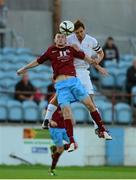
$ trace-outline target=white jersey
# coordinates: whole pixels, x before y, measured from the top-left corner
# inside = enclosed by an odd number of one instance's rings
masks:
[[[84,39],[83,39],[81,43],[79,41],[77,38],[75,33],[73,33],[67,37],[67,40],[68,44],[76,44],[82,51],[89,56],[92,56],[96,50],[96,52],[98,52],[102,49],[101,48],[98,43],[96,39],[92,37],[87,34],[86,34]],[[89,68],[89,64],[86,62],[77,58],[74,60],[74,64],[76,69],[81,68],[87,69]]]

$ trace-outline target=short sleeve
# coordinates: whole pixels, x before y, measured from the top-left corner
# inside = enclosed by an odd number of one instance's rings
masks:
[[[92,38],[92,46],[94,47],[92,47],[94,51],[98,52],[102,50],[101,46],[100,45],[96,39],[94,38]]]
[[[40,56],[37,60],[38,63],[41,64],[48,60],[49,60],[50,49],[48,47],[48,49],[44,54]]]

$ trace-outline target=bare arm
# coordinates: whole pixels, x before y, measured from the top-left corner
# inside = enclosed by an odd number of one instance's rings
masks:
[[[101,74],[106,76],[107,74],[108,76],[108,70],[107,72],[106,68],[101,67],[98,63],[97,65],[94,65],[94,66]]]
[[[98,59],[98,64],[103,60],[104,54],[103,50],[102,50],[98,52],[97,53],[98,57],[97,61]]]
[[[85,55],[84,61],[85,61],[92,65],[97,65],[99,63],[96,59],[92,58],[87,55]]]
[[[38,60],[35,60],[25,66],[21,68],[17,71],[17,74],[20,75],[26,73],[27,70],[34,67],[38,66],[40,64],[36,61]]]

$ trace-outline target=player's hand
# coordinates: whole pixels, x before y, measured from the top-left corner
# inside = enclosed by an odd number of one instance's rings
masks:
[[[52,127],[57,127],[57,123],[55,121],[51,120],[49,121],[51,122],[49,122]]]
[[[76,45],[78,44],[72,44],[71,47],[73,47],[76,51],[80,51],[80,48]]]
[[[22,75],[26,73],[28,71],[23,67],[24,68],[20,68],[17,72],[17,75]]]
[[[99,70],[100,73],[105,76],[109,75],[107,70],[106,69],[101,67]]]

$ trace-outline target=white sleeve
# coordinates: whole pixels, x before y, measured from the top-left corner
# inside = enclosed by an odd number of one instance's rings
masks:
[[[92,47],[94,51],[98,52],[102,50],[102,49],[98,42],[95,38],[92,38],[92,43],[93,47]]]
[[[72,44],[71,37],[67,36],[67,44],[70,45]]]

